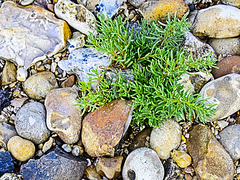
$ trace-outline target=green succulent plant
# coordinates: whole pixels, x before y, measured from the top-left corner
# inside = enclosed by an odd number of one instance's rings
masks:
[[[180,20],[176,18],[168,20],[166,24],[156,21],[148,21],[144,19],[138,23],[138,29],[137,31],[127,22],[118,17],[113,20],[103,15],[99,15],[96,24],[98,35],[89,34],[88,39],[89,46],[94,47],[98,50],[111,56],[111,66],[117,66],[119,70],[114,81],[105,79],[105,71],[99,72],[98,69],[93,70],[88,83],[83,82],[79,82],[80,89],[83,93],[79,100],[78,106],[83,109],[83,113],[92,111],[112,100],[120,98],[126,100],[132,100],[134,110],[132,116],[132,123],[139,125],[148,125],[152,127],[158,127],[159,124],[170,118],[175,117],[179,120],[185,119],[186,114],[189,116],[204,122],[215,113],[214,105],[206,104],[206,100],[199,100],[200,94],[195,94],[189,93],[189,90],[185,91],[183,87],[179,82],[183,74],[188,74],[192,71],[200,71],[209,73],[208,69],[215,66],[216,60],[210,58],[210,55],[206,58],[193,59],[190,52],[185,51],[182,46],[184,32],[188,30],[188,25],[186,15]],[[122,74],[122,70],[128,68],[132,70],[133,80],[127,80]],[[91,86],[92,83],[97,83],[96,89],[92,91]]]

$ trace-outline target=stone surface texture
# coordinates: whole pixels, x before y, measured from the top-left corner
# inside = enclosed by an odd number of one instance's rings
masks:
[[[122,176],[123,180],[141,179],[158,180],[163,180],[164,176],[164,169],[162,163],[159,158],[156,152],[153,150],[149,148],[144,147],[135,150],[128,155],[123,167],[122,174]]]
[[[17,112],[16,117],[14,122],[17,132],[20,136],[33,142],[36,144],[38,144],[42,143],[47,140],[50,135],[50,131],[47,129],[46,122],[46,115],[45,108],[43,104],[38,102],[30,102],[26,104]]]
[[[109,17],[113,17],[118,11],[120,7],[123,3],[127,1],[128,0],[100,0],[99,6],[96,8],[98,8],[98,12],[101,13],[102,13],[109,16]]]
[[[93,180],[102,180],[101,176],[97,173],[96,168],[94,165],[91,165],[86,168],[85,173],[88,179]]]
[[[191,88],[188,93],[199,93],[202,88],[208,81],[213,80],[213,77],[211,73],[195,72],[196,73],[192,72],[194,73],[188,73],[192,75],[185,74],[181,75],[181,80],[177,81],[184,86],[184,91],[186,91],[190,88]]]
[[[184,49],[189,52],[192,53],[192,57],[197,59],[202,57],[206,59],[209,55],[211,57],[209,58],[217,59],[217,57],[214,49],[208,44],[203,42],[198,38],[195,36],[190,32],[185,32],[184,39]]]
[[[77,107],[72,106],[79,103],[77,100],[78,95],[77,91],[72,88],[58,88],[60,89],[55,89],[51,91],[50,92],[47,96],[45,100],[45,105],[47,112],[47,117],[46,121],[47,123],[47,127],[52,131],[56,132],[61,139],[66,143],[71,144],[75,143],[79,140],[82,120],[81,114],[81,110]]]
[[[226,38],[235,37],[240,35],[240,16],[237,14],[240,14],[240,9],[239,9],[235,7],[224,5],[216,5],[205,9],[200,10],[197,15],[194,22],[193,27],[193,34],[197,36],[207,36],[211,38]]]
[[[86,8],[82,5],[80,4],[76,4],[73,2],[69,0],[58,0],[54,7],[54,11],[57,16],[67,21],[69,25],[81,32],[87,35],[89,35],[89,32],[93,33],[97,33],[95,31],[95,23],[94,25],[95,16]]]
[[[1,176],[5,173],[12,173],[14,172],[14,168],[13,159],[8,151],[4,152],[0,152],[0,176]]]
[[[101,53],[94,48],[92,47],[90,48],[83,48],[77,49],[71,52],[69,56],[68,60],[63,60],[58,63],[59,67],[64,70],[70,73],[74,73],[78,78],[79,80],[84,82],[88,82],[88,79],[90,76],[86,74],[88,73],[92,73],[91,70],[96,69],[98,68],[100,72],[100,66],[109,66],[110,64],[110,57],[107,55]],[[94,90],[97,84],[95,82],[93,85],[92,83],[92,87]]]
[[[142,3],[146,2],[146,0],[128,0],[129,3],[133,6],[137,8],[139,8],[140,7]]]
[[[85,148],[85,150],[90,156],[94,157],[106,155],[109,155],[113,157],[114,153],[114,147],[118,144],[127,128],[131,119],[132,106],[130,106],[131,102],[129,101],[117,100],[108,103],[104,106],[95,111],[91,112],[84,118],[82,126],[82,142]]]
[[[96,7],[100,2],[100,0],[78,0],[77,2],[81,4],[86,7],[89,11],[94,11]]]
[[[27,179],[36,180],[45,180],[49,179],[54,180],[79,180],[83,176],[87,163],[84,159],[74,157],[69,154],[65,154],[65,153],[58,149],[55,149],[55,151],[53,151],[45,155],[44,155],[39,159],[34,160],[34,159],[29,160],[27,163],[21,166],[20,173],[23,177],[24,180],[29,180]]]
[[[211,132],[211,131],[206,125],[200,124],[193,127],[192,131],[190,131],[190,136],[187,142],[187,147],[190,154],[193,160],[193,165],[195,169],[196,174],[198,175],[199,179],[203,180],[216,179],[220,180],[233,179],[233,176],[235,171],[233,162],[230,156],[222,146],[216,139]]]
[[[170,156],[170,152],[174,149],[175,149],[180,145],[182,133],[180,125],[173,119],[170,119],[166,121],[165,120],[164,124],[160,124],[159,127],[160,128],[153,128],[153,129],[150,136],[150,144],[151,148],[155,150],[160,158],[161,159],[168,159]]]
[[[0,50],[0,57],[10,60],[14,61],[19,66],[24,66],[25,70],[33,63],[39,60],[44,59],[46,55],[50,56],[54,54],[63,49],[66,45],[66,40],[71,36],[71,32],[66,22],[55,18],[53,13],[44,9],[44,8],[38,6],[32,5],[26,7],[20,6],[11,1],[7,1],[2,4],[0,11],[0,43],[1,41]]]
[[[139,148],[143,147],[147,147],[151,144],[149,144],[149,140],[152,129],[153,128],[145,128],[145,129],[138,133],[135,138],[134,138],[132,143],[131,143],[128,148],[131,152],[132,151]]]
[[[192,162],[191,156],[188,155],[185,151],[177,150],[173,150],[173,153],[172,151],[171,155],[173,159],[177,164],[179,167],[184,168],[189,167],[187,166],[191,165],[191,160]]]
[[[8,61],[7,60],[3,70],[2,75],[2,79],[1,77],[2,83],[2,85],[6,85],[16,81],[17,71],[16,66],[12,63]]]
[[[174,18],[175,13],[177,13],[177,18],[180,19],[181,19],[186,12],[190,10],[189,9],[185,2],[182,0],[160,0],[158,1],[148,1],[142,4],[139,9],[142,13],[145,19],[151,20],[156,19],[161,20],[159,21],[165,22],[168,18],[168,12],[170,16],[172,18]]]
[[[214,49],[217,54],[222,54],[223,56],[236,55],[240,55],[240,37],[235,37],[237,38],[229,38],[213,39],[209,39],[208,42]]]
[[[219,142],[222,144],[225,149],[230,155],[234,161],[240,159],[240,133],[239,135],[240,129],[240,124],[234,124],[236,125],[229,126],[222,130],[219,134],[220,138]]]
[[[3,148],[7,149],[7,144],[9,139],[12,137],[17,135],[17,133],[14,126],[8,124],[4,122],[0,123],[0,146],[5,147]]]
[[[121,170],[122,160],[123,160],[123,156],[115,156],[117,157],[109,158],[104,158],[104,157],[100,159],[99,160],[96,165],[96,171],[100,174],[104,175],[109,179],[118,178],[120,174]]]
[[[26,161],[33,157],[35,153],[35,146],[31,141],[27,140],[24,139],[19,136],[13,136],[8,142],[7,146],[8,150],[14,158],[20,161]]]
[[[225,3],[223,4],[232,5],[233,6],[240,7],[240,0],[221,0],[221,2]]]
[[[231,57],[227,57],[223,59],[215,65],[219,68],[218,69],[214,68],[212,69],[212,73],[215,79],[219,78],[220,77],[225,76],[225,75],[234,73],[235,74],[240,74],[240,56],[229,56]]]
[[[35,99],[37,100],[44,99],[49,92],[53,89],[58,87],[58,85],[55,77],[53,73],[46,71],[44,72],[40,72],[29,77],[23,84],[23,89],[24,91],[30,98]]]
[[[199,99],[209,99],[205,102],[208,104],[212,104],[212,105],[216,104],[217,105],[213,107],[216,109],[215,114],[215,115],[211,117],[208,121],[213,121],[222,119],[227,117],[231,115],[240,109],[240,88],[239,90],[240,84],[240,75],[238,74],[230,74],[222,77],[209,82],[204,86],[200,92],[203,96]]]

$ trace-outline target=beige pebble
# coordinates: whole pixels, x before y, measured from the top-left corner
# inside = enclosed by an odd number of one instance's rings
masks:
[[[33,157],[35,153],[35,146],[31,141],[27,140],[24,139],[19,136],[14,136],[9,140],[7,145],[8,149],[8,150],[12,155],[15,158],[20,161],[26,161]]]

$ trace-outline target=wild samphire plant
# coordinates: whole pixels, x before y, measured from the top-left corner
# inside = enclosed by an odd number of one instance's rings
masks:
[[[111,55],[111,66],[116,66],[120,69],[118,73],[115,81],[108,80],[104,77],[105,71],[101,72],[97,69],[93,70],[88,83],[83,82],[79,82],[80,90],[83,91],[82,96],[79,100],[79,106],[84,109],[83,114],[88,110],[88,112],[92,111],[110,101],[120,98],[126,100],[132,100],[134,111],[132,115],[133,119],[133,124],[142,125],[146,124],[153,127],[156,127],[165,120],[175,117],[179,120],[184,119],[187,113],[191,117],[197,118],[203,122],[213,115],[215,110],[211,104],[205,104],[205,100],[199,100],[200,94],[196,94],[188,93],[189,90],[185,91],[179,81],[182,75],[191,71],[204,71],[208,72],[209,68],[214,67],[215,61],[209,57],[205,58],[193,59],[192,56],[181,47],[184,32],[188,30],[188,24],[185,16],[179,21],[176,17],[172,20],[169,19],[166,24],[160,22],[143,20],[138,24],[139,28],[136,32],[127,22],[118,17],[114,21],[103,15],[98,15],[99,21],[96,21],[98,35],[89,34],[89,46],[95,47],[99,51]],[[133,80],[128,81],[123,77],[121,69],[125,69],[128,68],[132,69]],[[97,83],[96,90],[91,90],[91,83]]]

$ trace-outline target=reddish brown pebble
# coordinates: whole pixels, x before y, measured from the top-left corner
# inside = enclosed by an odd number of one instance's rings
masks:
[[[222,60],[221,61],[216,64],[218,65],[216,65],[219,69],[214,68],[212,71],[212,73],[214,77],[214,78],[218,78],[223,76],[229,74],[233,73],[240,74],[240,56],[229,56],[231,57],[227,57]]]

